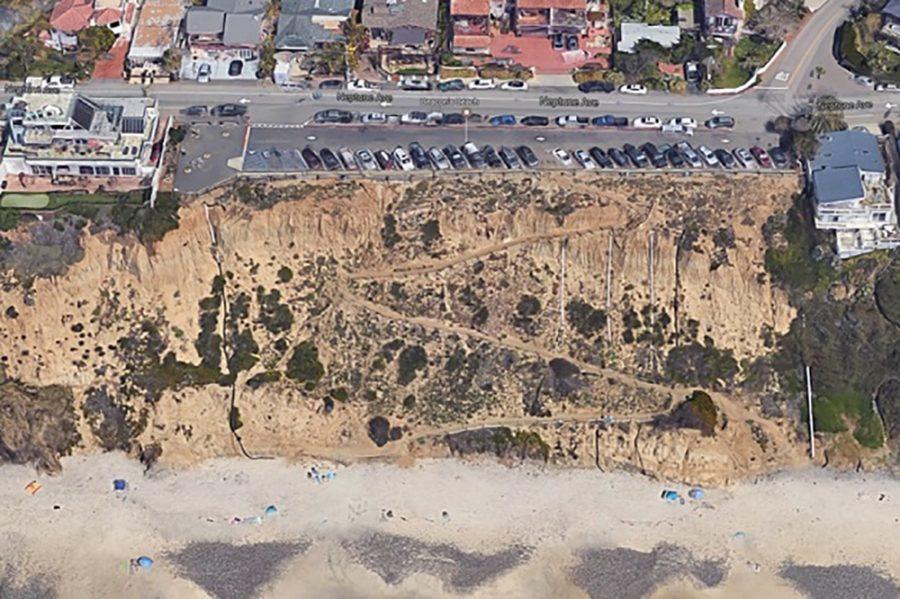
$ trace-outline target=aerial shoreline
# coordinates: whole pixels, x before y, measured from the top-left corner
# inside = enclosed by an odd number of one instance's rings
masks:
[[[492,596],[509,591],[524,596],[606,596],[591,587],[612,563],[619,574],[604,587],[626,596],[733,596],[748,581],[778,597],[803,597],[779,575],[792,565],[850,568],[883,590],[899,577],[900,559],[892,549],[890,530],[900,522],[900,478],[886,473],[853,474],[813,469],[789,470],[749,479],[725,489],[706,489],[702,500],[689,499],[687,486],[667,484],[635,474],[521,464],[511,467],[488,461],[426,460],[404,467],[380,462],[337,466],[319,461],[320,472],[333,467],[335,478],[317,483],[306,474],[316,461],[212,459],[188,469],[151,469],[145,476],[143,464],[118,453],[65,458],[59,475],[36,475],[30,466],[0,467],[0,499],[7,508],[1,513],[7,589],[40,582],[52,586],[61,598],[129,592],[133,596],[224,597],[187,580],[197,560],[213,570],[223,551],[238,562],[244,556],[273,571],[253,588],[250,596],[283,597],[309,583],[313,571],[322,596]],[[156,560],[151,572],[128,573],[128,561],[144,554]],[[668,503],[659,497],[664,488],[678,491],[685,502]],[[624,565],[647,568],[656,574],[629,578]],[[127,479],[128,491],[114,492],[112,480]],[[23,489],[33,479],[43,486],[32,496]],[[276,506],[277,515],[263,515],[268,505]],[[477,565],[478,575],[458,569]],[[457,564],[438,568],[433,560]],[[697,594],[677,595],[684,587]]]

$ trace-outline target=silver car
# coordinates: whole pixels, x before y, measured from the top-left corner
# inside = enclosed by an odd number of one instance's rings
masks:
[[[444,154],[437,148],[432,146],[428,151],[428,156],[436,170],[447,170],[452,168],[452,166]]]
[[[380,169],[372,153],[368,149],[364,148],[356,151],[356,158],[361,170],[370,171],[375,171]]]

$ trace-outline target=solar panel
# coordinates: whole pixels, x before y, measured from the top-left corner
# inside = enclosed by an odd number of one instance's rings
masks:
[[[76,99],[72,114],[72,119],[82,128],[86,130],[90,129],[95,114],[96,106],[80,97]]]
[[[143,117],[139,117],[127,116],[122,119],[121,128],[122,133],[131,134],[139,134],[144,132],[144,121]]]

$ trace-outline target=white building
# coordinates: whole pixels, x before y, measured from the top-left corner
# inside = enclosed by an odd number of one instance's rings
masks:
[[[13,99],[7,112],[8,135],[0,164],[0,171],[5,177],[24,176],[41,178],[57,183],[95,177],[145,179],[153,176],[160,161],[158,149],[153,148],[160,131],[160,120],[155,99],[149,98],[89,98],[73,92],[58,93],[28,93]]]
[[[629,22],[623,22],[620,26],[620,36],[617,45],[617,51],[625,53],[631,53],[635,51],[637,43],[644,40],[656,43],[665,48],[670,48],[678,43],[681,35],[681,30],[679,26],[656,25],[648,25],[643,23]]]
[[[847,258],[879,249],[889,249],[900,245],[900,230],[898,230],[895,191],[895,182],[877,137],[865,131],[840,131],[819,136],[819,146],[815,158],[808,163],[808,172],[814,195],[815,225],[818,229],[835,231],[838,257]]]

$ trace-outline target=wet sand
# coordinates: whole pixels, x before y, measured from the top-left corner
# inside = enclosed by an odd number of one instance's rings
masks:
[[[171,597],[231,599],[237,597],[602,597],[714,598],[737,597],[896,597],[900,558],[894,541],[900,526],[900,480],[880,475],[841,475],[819,470],[786,472],[724,489],[707,489],[703,500],[689,500],[686,489],[627,474],[440,460],[420,463],[408,468],[379,464],[335,466],[335,479],[317,484],[306,476],[310,464],[293,465],[282,461],[213,460],[187,471],[159,471],[144,475],[140,465],[116,454],[66,459],[61,476],[39,476],[26,467],[0,467],[0,597]],[[156,560],[149,571],[133,571],[128,561],[144,554]],[[685,502],[666,503],[659,497],[664,487],[679,491]],[[115,493],[112,479],[127,478],[129,490]],[[44,485],[33,497],[23,489],[33,479]],[[268,505],[277,506],[277,514],[265,516]]]

